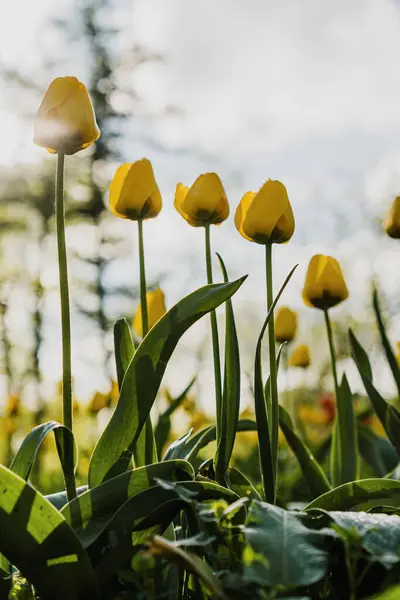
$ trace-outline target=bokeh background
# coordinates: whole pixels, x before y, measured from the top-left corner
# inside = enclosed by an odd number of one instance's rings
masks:
[[[176,183],[191,184],[201,172],[216,171],[223,181],[233,213],[244,191],[257,190],[268,177],[285,182],[296,218],[296,232],[289,244],[276,248],[274,262],[276,288],[294,264],[300,264],[282,302],[299,312],[298,341],[310,344],[314,361],[306,376],[307,386],[331,390],[327,348],[321,314],[302,305],[301,290],[309,258],[316,253],[332,254],[341,262],[350,292],[349,300],[333,311],[341,369],[346,368],[354,392],[362,388],[350,360],[345,335],[350,324],[375,357],[377,385],[387,395],[393,394],[394,386],[376,346],[377,335],[370,304],[372,281],[379,287],[392,341],[400,340],[400,289],[398,244],[384,235],[382,221],[400,187],[400,3],[395,0],[338,0],[334,3],[315,0],[215,0],[211,2],[167,0],[12,0],[0,18],[0,414],[11,394],[20,397],[22,405],[38,413],[57,398],[61,369],[60,325],[57,262],[53,213],[54,157],[32,144],[33,119],[48,84],[57,75],[76,75],[89,88],[102,134],[96,146],[67,159],[67,236],[71,285],[74,389],[77,401],[85,406],[96,392],[106,392],[115,376],[112,345],[112,324],[120,315],[131,319],[138,304],[137,236],[134,224],[117,219],[108,212],[107,188],[118,164],[146,157],[152,161],[164,202],[162,214],[145,225],[146,266],[150,285],[163,287],[168,307],[205,282],[203,230],[191,228],[172,207]],[[250,277],[234,299],[241,344],[243,373],[243,409],[251,402],[251,374],[255,342],[266,312],[262,248],[239,237],[231,219],[212,231],[213,248],[222,254],[232,278],[248,273]],[[194,391],[203,411],[213,413],[212,370],[208,321],[203,320],[183,338],[166,373],[165,386],[175,395],[198,373]],[[280,387],[290,389],[304,383],[304,374],[291,373],[281,378]]]

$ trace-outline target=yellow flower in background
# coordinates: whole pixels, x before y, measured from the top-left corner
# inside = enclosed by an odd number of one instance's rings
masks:
[[[52,81],[40,105],[34,124],[34,143],[45,148],[51,153],[63,152],[70,155],[88,147],[98,139],[100,135],[91,101],[86,88],[76,77],[59,77]]]
[[[275,321],[275,339],[278,343],[289,342],[293,340],[296,334],[297,326],[297,314],[288,307],[282,307],[277,310]]]
[[[389,236],[395,239],[400,239],[400,196],[397,196],[394,201],[392,205],[391,209],[385,219],[384,226],[386,231]]]
[[[6,419],[7,417],[11,418],[16,417],[20,414],[21,406],[21,401],[19,396],[15,394],[11,394],[8,398],[6,403],[5,414]]]
[[[297,367],[306,368],[310,365],[311,361],[310,349],[307,345],[303,344],[296,347],[292,353],[289,359],[289,366],[293,367]]]
[[[399,365],[400,367],[400,341],[398,341],[397,344],[397,349],[396,358]]]
[[[104,393],[97,391],[93,396],[88,406],[88,410],[90,414],[95,415],[99,412],[104,408],[109,407],[111,398],[109,393]]]
[[[216,173],[207,173],[199,176],[190,188],[179,183],[176,188],[174,206],[187,222],[191,225],[195,227],[207,226],[213,224],[218,225],[228,218],[229,214],[229,207],[228,202],[224,188],[220,179]]]
[[[348,290],[338,261],[332,257],[318,254],[313,256],[309,264],[303,291],[303,298],[306,305],[321,309],[327,309],[337,305],[348,297]]]
[[[118,168],[110,185],[109,198],[110,209],[112,213],[119,217],[137,221],[137,220],[154,218],[159,214],[162,208],[162,201],[160,192],[156,182],[151,162],[148,159],[144,158],[134,163],[127,163],[123,164]]]
[[[159,287],[153,291],[149,291],[146,295],[148,314],[148,322],[149,330],[157,323],[166,312],[165,297],[164,293]],[[140,337],[142,335],[142,314],[141,305],[139,304],[138,308],[133,320],[133,327]]]
[[[248,240],[261,244],[278,243],[283,243],[289,241],[294,232],[295,226],[294,216],[285,186],[279,181],[274,181],[269,179],[260,189],[257,193],[253,192],[248,192],[244,195],[237,208],[235,215],[235,225],[240,234]]]

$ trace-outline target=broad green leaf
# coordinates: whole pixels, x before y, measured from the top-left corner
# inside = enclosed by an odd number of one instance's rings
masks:
[[[74,532],[55,508],[39,493],[16,474],[0,465],[0,551],[35,587],[43,600],[80,600],[84,598],[99,598],[94,572],[88,557]]]
[[[55,436],[56,444],[63,472],[68,476],[69,466],[69,461],[65,459],[66,454],[75,452],[77,458],[76,444],[72,432],[63,425],[55,421],[49,421],[33,428],[24,439],[10,466],[10,470],[26,480],[29,478],[30,472],[36,456],[44,440],[49,433],[53,432]]]
[[[221,410],[221,424],[214,463],[214,467],[217,481],[223,482],[224,480],[226,471],[230,462],[235,440],[240,406],[240,364],[239,345],[233,309],[232,300],[228,299],[225,304],[226,317],[225,324],[225,354],[224,377]],[[217,253],[225,283],[229,282],[226,268],[221,256]]]
[[[400,597],[400,585],[396,585],[391,587],[383,592],[370,599],[372,600],[398,600]]]
[[[129,325],[126,319],[119,319],[114,326],[114,338],[115,354],[119,391],[121,389],[125,373],[135,352],[135,347],[133,342]],[[149,416],[138,438],[133,451],[135,467],[139,467],[157,462],[158,456],[151,421]],[[113,467],[112,476],[116,476],[127,469],[130,461],[126,455]]]
[[[57,510],[61,510],[68,502],[67,493],[64,491],[59,492],[47,495],[45,497]],[[77,488],[77,496],[79,496],[88,490],[88,486],[86,484],[85,486],[81,486]]]
[[[243,531],[247,545],[244,551],[243,560],[245,577],[264,586],[279,587],[281,591],[299,586],[308,586],[322,579],[326,573],[329,565],[328,554],[323,545],[325,537],[323,533],[309,529],[304,525],[299,514],[285,510],[269,504],[253,501],[250,508],[247,523]]]
[[[177,480],[186,480],[194,477],[194,470],[188,462],[181,460],[173,460],[134,469],[123,473],[95,487],[88,490],[63,507],[61,513],[68,523],[73,524],[78,518],[80,522],[80,528],[87,529],[90,522],[102,521],[111,518],[114,514],[128,499],[142,491],[155,485],[158,478]]]
[[[253,485],[245,475],[241,471],[233,467],[229,467],[227,474],[227,483],[229,488],[237,494],[240,498],[247,497],[253,499],[262,500],[261,496]]]
[[[212,594],[212,598],[218,598],[222,600],[229,600],[224,593],[221,583],[214,573],[210,566],[206,563],[198,556],[183,550],[175,544],[168,541],[156,535],[149,544],[148,550],[154,556],[161,556],[169,561],[177,564],[180,568],[184,568],[200,579],[205,586],[209,589]]]
[[[296,457],[301,469],[303,476],[306,481],[312,496],[317,497],[332,489],[326,477],[324,472],[312,453],[301,439],[296,433],[289,415],[281,405],[279,412],[279,419],[280,427],[288,444]]]
[[[257,342],[254,367],[254,396],[256,420],[257,424],[259,453],[260,457],[261,473],[263,488],[266,500],[274,504],[276,497],[276,482],[277,478],[275,461],[277,449],[272,448],[271,440],[273,436],[271,434],[273,428],[279,428],[279,423],[270,422],[269,413],[272,418],[272,411],[268,411],[264,390],[261,359],[261,347],[264,334],[270,320],[273,315],[274,309],[291,277],[297,267],[297,264],[290,272],[285,280],[271,306],[263,325]]]
[[[400,545],[400,517],[396,515],[378,514],[373,514],[365,512],[352,512],[328,511],[318,510],[317,514],[322,514],[327,525],[333,522],[339,527],[339,535],[341,530],[350,533],[353,537],[355,532],[358,536],[360,545],[371,555],[372,560],[380,563],[388,569],[399,563],[400,559],[399,551]]]
[[[164,315],[145,337],[135,353],[126,371],[117,406],[111,419],[93,451],[89,469],[89,486],[93,487],[108,478],[113,466],[125,452],[133,452],[137,440],[149,414],[155,399],[168,362],[180,338],[186,330],[203,316],[224,302],[236,292],[243,282],[244,277],[232,283],[207,285],[184,298]]]
[[[374,479],[361,480],[344,484],[320,496],[307,505],[304,510],[307,511],[314,508],[320,508],[326,510],[367,510],[374,507],[382,505],[390,505],[396,507],[400,507],[400,482],[388,479]]]
[[[382,314],[379,303],[378,293],[376,287],[373,291],[373,306],[375,313],[382,344],[386,355],[387,360],[397,387],[399,396],[400,396],[400,367],[398,363],[388,338]]]

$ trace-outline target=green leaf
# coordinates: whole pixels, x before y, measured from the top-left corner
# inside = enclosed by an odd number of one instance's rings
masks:
[[[245,475],[240,471],[236,468],[230,467],[227,473],[227,482],[229,489],[236,493],[240,498],[247,497],[253,499],[262,500],[261,496],[253,485]]]
[[[89,468],[89,486],[93,487],[108,478],[113,466],[125,452],[132,452],[154,402],[168,362],[181,336],[196,322],[203,316],[224,302],[236,292],[243,282],[244,278],[228,284],[217,284],[204,286],[183,299],[165,314],[149,332],[139,346],[128,367],[124,378],[119,400],[111,419],[93,451]]]
[[[400,561],[400,556],[398,550],[400,546],[400,517],[396,515],[378,514],[374,514],[363,512],[354,512],[328,511],[318,510],[316,514],[321,514],[325,517],[324,521],[329,525],[333,522],[339,527],[339,535],[341,530],[350,533],[353,537],[355,532],[358,536],[358,541],[362,548],[371,555],[371,559],[382,564],[385,568],[390,569]]]
[[[48,434],[53,432],[55,436],[56,444],[62,468],[64,475],[68,476],[69,472],[69,461],[65,459],[66,454],[75,452],[77,458],[77,452],[74,437],[71,431],[63,425],[55,421],[49,421],[35,427],[27,434],[15,456],[10,466],[10,470],[26,480],[28,479],[33,463],[42,443]]]
[[[326,477],[324,472],[318,462],[302,440],[296,433],[289,415],[281,405],[279,411],[279,420],[280,426],[288,444],[295,455],[308,486],[313,497],[317,497],[332,489]]]
[[[228,600],[223,591],[221,583],[214,573],[210,566],[206,563],[198,556],[183,550],[178,546],[156,535],[149,544],[148,551],[154,556],[163,557],[169,561],[175,563],[181,568],[185,569],[200,579],[205,586],[209,589],[212,594],[212,598],[218,598],[222,600]]]
[[[353,359],[356,364],[361,376],[373,381],[373,376],[371,367],[369,359],[367,354],[361,345],[358,341],[355,335],[351,329],[349,329],[349,337],[351,350],[351,354]]]
[[[214,463],[214,467],[217,481],[224,481],[226,471],[230,462],[235,440],[240,406],[240,364],[239,345],[232,303],[231,299],[228,299],[225,304],[226,317],[225,332],[225,355],[224,378],[221,411],[221,424]],[[225,283],[228,283],[228,275],[223,261],[220,255],[217,253]]]
[[[280,289],[266,317],[257,342],[254,367],[254,396],[256,420],[257,424],[259,453],[260,457],[261,475],[265,498],[272,503],[275,503],[276,493],[276,476],[271,443],[271,424],[269,421],[268,409],[265,396],[262,372],[261,355],[261,347],[264,334],[270,320],[273,315],[274,309],[291,277],[297,267],[297,264],[290,272]]]
[[[341,484],[356,480],[359,476],[359,461],[356,419],[354,411],[353,398],[346,375],[344,374],[341,383],[337,400],[337,418],[336,423],[338,444],[337,448],[338,454],[338,463],[340,466],[338,483]]]
[[[397,387],[399,395],[400,397],[400,367],[398,363],[388,338],[382,314],[379,303],[378,293],[376,287],[373,291],[373,306],[375,313],[382,344],[386,355],[387,360]]]
[[[247,544],[243,554],[244,573],[247,578],[263,586],[277,587],[285,589],[289,589],[298,586],[308,586],[320,580],[326,574],[329,564],[327,551],[323,549],[325,534],[309,529],[304,525],[298,513],[291,512],[265,503],[253,501],[249,511],[248,521],[244,529],[244,533]]]
[[[395,407],[391,406],[379,393],[374,386],[372,382],[372,374],[368,377],[365,373],[369,371],[365,367],[365,356],[363,359],[362,352],[366,356],[365,352],[353,334],[351,334],[350,339],[352,350],[352,355],[364,385],[367,394],[378,417],[382,424],[389,439],[400,456],[400,414]]]
[[[134,469],[104,482],[98,486],[88,490],[63,507],[61,513],[69,524],[79,522],[80,529],[86,533],[85,544],[89,538],[91,542],[98,537],[99,523],[101,532],[105,521],[109,521],[122,505],[133,496],[155,485],[158,478],[169,480],[186,480],[194,477],[194,470],[188,462],[180,460],[173,460]]]
[[[125,373],[135,352],[135,347],[132,339],[130,327],[126,319],[119,319],[114,326],[114,338],[115,354],[119,391],[121,389]],[[149,416],[137,440],[133,450],[135,466],[138,467],[144,466],[147,462],[154,463],[158,461],[158,456],[151,421]],[[112,469],[112,476],[115,476],[126,470],[129,466],[130,461],[125,454]]]
[[[35,588],[44,600],[80,600],[84,598],[100,598],[93,569],[86,553],[75,534],[57,510],[39,493],[16,474],[0,465],[0,551],[12,564],[16,566]]]
[[[396,585],[373,597],[371,600],[398,600],[400,596],[400,585]]]
[[[371,478],[348,483],[342,485],[318,497],[305,507],[305,511],[315,508],[319,508],[327,510],[367,510],[374,507],[382,505],[388,505],[396,507],[400,507],[400,482],[388,479],[379,479]]]
[[[374,475],[377,477],[383,477],[389,472],[396,468],[398,461],[398,457],[392,445],[388,440],[377,435],[367,427],[363,426],[358,426],[358,432],[359,448],[361,457],[374,471]]]

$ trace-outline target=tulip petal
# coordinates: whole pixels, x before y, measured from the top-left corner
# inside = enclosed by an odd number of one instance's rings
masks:
[[[213,224],[219,224],[227,218],[229,214],[229,207],[225,191],[221,181],[216,173],[207,173],[199,176],[195,181],[191,188],[178,184],[175,196],[175,207],[190,225],[197,227]]]
[[[156,183],[152,166],[148,159],[143,159],[133,163],[126,163],[118,168],[110,185],[110,210],[117,216],[134,220],[152,218],[158,215],[162,207],[162,202],[160,193]]]
[[[236,210],[234,219],[235,225],[240,234],[248,240],[253,241],[243,230],[243,222],[245,218],[253,200],[257,193],[249,191],[249,192],[245,193],[240,202]]]

